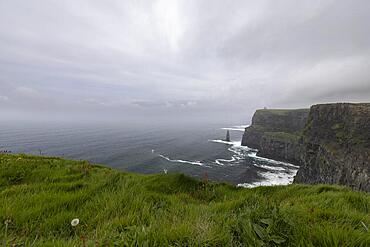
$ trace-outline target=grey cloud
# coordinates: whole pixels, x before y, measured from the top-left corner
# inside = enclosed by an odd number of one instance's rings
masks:
[[[0,95],[0,101],[7,101],[9,99],[8,96]]]
[[[370,33],[367,28],[370,21],[370,2],[363,0],[354,2],[345,0],[275,1],[198,1],[194,0],[120,1],[111,0],[107,1],[46,1],[6,0],[0,2],[0,112],[34,112],[44,116],[59,114],[72,115],[77,118],[87,116],[93,117],[102,114],[108,117],[129,116],[136,118],[169,118],[180,115],[184,118],[207,116],[215,122],[219,116],[231,115],[238,121],[247,121],[255,108],[264,107],[300,107],[327,101],[368,101],[370,97],[370,76],[368,68],[370,64]]]
[[[167,107],[165,108],[174,107],[193,107],[197,105],[199,103],[195,101],[177,100],[179,101],[137,101],[131,102],[135,105],[137,105],[141,107],[147,107],[151,108],[160,107]]]

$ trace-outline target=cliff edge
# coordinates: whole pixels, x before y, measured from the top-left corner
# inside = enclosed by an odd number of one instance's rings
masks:
[[[252,119],[252,125],[246,128],[242,141],[243,145],[258,149],[258,155],[277,160],[287,161],[300,166],[294,181],[296,183],[319,184],[336,184],[345,185],[358,190],[370,191],[370,103],[361,103],[357,104],[347,103],[313,105],[310,109],[284,110],[265,109],[256,111]]]
[[[315,184],[322,183],[346,185],[355,189],[370,191],[370,103],[353,104],[347,103],[338,103],[336,104],[327,104],[315,105],[311,107],[307,122],[301,138],[300,161],[301,166],[294,180],[297,183],[304,183]]]
[[[256,111],[253,117],[251,126],[247,127],[243,136],[242,145],[257,149],[258,149],[258,155],[278,160],[287,161],[297,164],[299,163],[299,139],[308,117],[309,109],[297,109],[293,110],[281,109],[261,109]]]

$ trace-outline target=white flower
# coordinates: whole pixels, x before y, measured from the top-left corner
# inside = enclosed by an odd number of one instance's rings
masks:
[[[166,169],[164,169],[164,173],[167,174],[168,172],[168,170]]]
[[[73,227],[78,225],[79,224],[79,220],[77,217],[75,220],[74,218],[71,222],[71,224]]]

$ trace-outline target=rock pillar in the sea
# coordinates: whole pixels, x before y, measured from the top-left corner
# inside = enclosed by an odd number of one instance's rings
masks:
[[[225,141],[230,142],[230,135],[229,130],[227,130],[226,135]]]

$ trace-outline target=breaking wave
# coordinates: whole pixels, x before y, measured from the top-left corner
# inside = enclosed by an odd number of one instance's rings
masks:
[[[287,185],[292,183],[295,176],[298,170],[294,169],[293,169],[288,172],[260,172],[259,175],[263,177],[263,180],[249,183],[243,183],[237,185],[240,187],[251,188],[261,186],[268,186],[283,185]]]
[[[207,141],[227,146],[227,150],[231,152],[231,156],[229,159],[225,158],[219,158],[214,160],[200,161],[196,161],[177,159],[173,159],[162,154],[158,154],[156,155],[172,163],[180,163],[210,168],[219,166],[222,167],[241,165],[248,165],[252,166],[257,173],[257,180],[238,184],[237,186],[248,188],[251,188],[259,186],[263,186],[286,185],[292,183],[295,175],[300,167],[287,162],[277,161],[272,159],[261,157],[257,155],[258,150],[246,146],[242,146],[240,141],[227,141],[219,139],[216,139]],[[239,131],[244,130],[247,126],[243,125],[244,126],[234,126],[221,129]],[[248,160],[247,164],[245,162],[246,158]],[[152,149],[152,153],[156,152]]]
[[[261,178],[261,180],[252,182],[238,184],[239,187],[251,188],[259,186],[265,186],[284,185],[291,184],[298,170],[299,166],[297,166],[287,162],[278,161],[271,159],[257,156],[258,150],[250,148],[246,146],[242,146],[240,141],[231,141],[229,142],[221,140],[209,140],[212,142],[229,145],[231,146],[227,149],[233,153],[231,160],[223,159],[219,159],[215,160],[215,164],[224,166],[225,165],[233,165],[234,162],[244,159],[247,157],[254,159],[252,160],[261,161],[267,164],[258,164],[254,163],[253,166],[259,168],[258,174]]]
[[[220,128],[224,130],[240,131],[244,131],[246,127],[250,126],[248,125],[241,125],[237,126],[228,127]]]
[[[199,161],[189,161],[177,159],[172,159],[168,157],[161,154],[158,155],[158,156],[164,159],[165,159],[170,162],[181,163],[196,165],[204,167],[212,168],[211,167]]]

